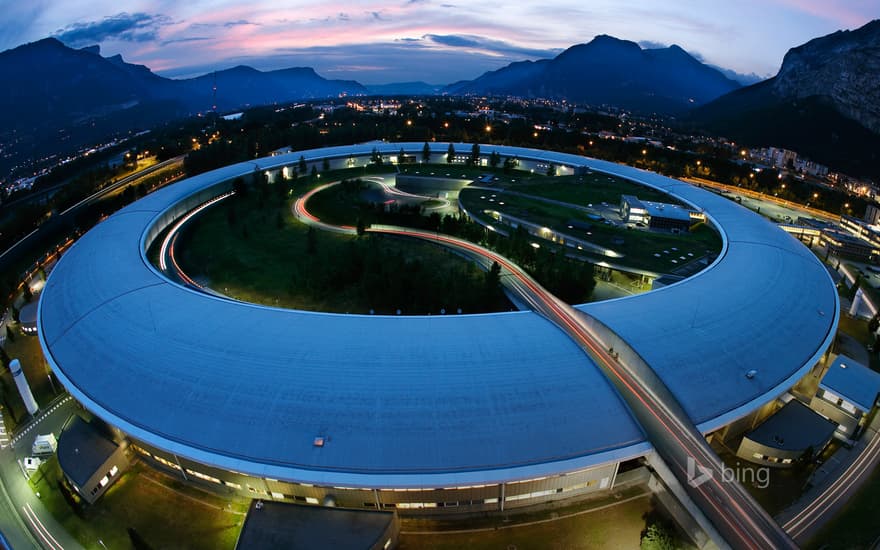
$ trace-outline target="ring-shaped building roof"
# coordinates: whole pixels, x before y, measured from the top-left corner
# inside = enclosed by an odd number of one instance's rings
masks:
[[[64,385],[87,409],[139,440],[200,462],[252,475],[313,484],[356,487],[446,487],[534,478],[639,456],[652,448],[598,367],[554,325],[533,312],[404,317],[331,314],[264,307],[202,293],[171,282],[147,260],[145,248],[160,230],[191,208],[225,191],[234,177],[294,165],[300,160],[368,158],[376,143],[297,152],[232,165],[165,187],[113,214],[78,240],[56,265],[41,295],[38,327],[45,356]],[[613,163],[551,151],[484,145],[481,151],[614,174],[666,192],[704,211],[723,238],[723,251],[711,266],[682,282],[637,296],[577,306],[618,333],[653,367],[703,431],[720,427],[781,394],[808,370],[827,349],[837,328],[839,302],[828,272],[807,248],[765,219],[716,194],[664,176]],[[378,144],[382,152],[422,151],[422,143]],[[433,154],[446,154],[447,144],[434,143]]]

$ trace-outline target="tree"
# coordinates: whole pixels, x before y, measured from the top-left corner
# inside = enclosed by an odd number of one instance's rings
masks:
[[[15,340],[15,336],[14,332],[9,325],[6,325],[6,334],[7,338],[10,342],[14,342]]]
[[[238,177],[233,180],[232,188],[236,195],[243,196],[246,192],[247,188],[243,178]]]
[[[422,149],[422,161],[426,163],[430,162],[431,152],[430,146],[428,142],[425,142]]]
[[[301,156],[298,162],[298,170],[300,174],[304,175],[307,173],[308,167],[305,159],[304,156]]]
[[[365,222],[364,219],[359,217],[357,220],[356,228],[356,232],[359,237],[363,236],[366,232],[366,227],[367,227]]]
[[[556,175],[556,168],[555,164],[551,163],[550,163],[547,170],[546,175],[551,177]]]
[[[318,176],[318,170],[316,165],[312,165],[311,172],[311,176],[314,178]]]
[[[447,163],[452,163],[455,157],[455,150],[454,146],[451,142],[448,147],[447,155],[446,157]]]
[[[497,262],[493,262],[490,268],[486,273],[485,278],[485,298],[487,307],[491,308],[494,304],[498,303],[498,299],[501,294],[501,281],[500,277],[501,273],[501,267]]]
[[[500,154],[493,150],[490,155],[489,160],[489,165],[493,168],[497,168],[501,161],[501,157]]]
[[[382,164],[382,156],[378,149],[379,148],[374,147],[372,150],[371,155],[371,161],[373,164],[380,165]]]
[[[504,172],[507,173],[511,172],[515,167],[515,163],[514,159],[510,157],[506,157],[504,160],[503,167]]]
[[[309,226],[307,233],[307,254],[311,255],[315,255],[317,252],[317,236],[315,228],[313,226]]]
[[[23,298],[26,303],[30,303],[33,298],[33,294],[27,281],[24,285],[23,294]]]
[[[641,550],[674,550],[679,547],[675,538],[664,525],[657,523],[652,523],[647,528],[641,540],[640,546]]]
[[[329,159],[325,157],[323,160],[322,165],[322,172],[326,172],[330,170],[330,164]]]
[[[480,155],[480,147],[478,143],[474,143],[472,146],[470,158],[470,163],[474,165],[479,165]]]
[[[11,315],[12,319],[16,322],[19,322],[20,315],[20,311],[18,309],[15,305],[12,305],[11,310]]]

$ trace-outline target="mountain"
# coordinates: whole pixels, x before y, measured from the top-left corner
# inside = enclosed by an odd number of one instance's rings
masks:
[[[702,63],[676,45],[659,49],[642,49],[638,44],[601,34],[588,43],[571,47],[550,60],[516,62],[498,70],[486,73],[475,80],[451,84],[445,91],[452,94],[504,94],[569,100],[597,105],[607,104],[645,112],[679,113],[710,101],[739,87],[738,83],[726,77],[719,71]]]
[[[97,46],[75,50],[52,37],[0,53],[0,72],[6,85],[0,87],[0,148],[3,152],[0,170],[13,166],[21,159],[73,151],[85,144],[96,143],[115,133],[138,128],[146,128],[193,113],[210,110],[215,103],[221,111],[256,105],[335,96],[342,94],[366,94],[366,89],[356,82],[324,79],[309,68],[294,68],[265,72],[241,66],[190,79],[178,80],[161,77],[145,66],[127,63],[120,56],[102,57]]]
[[[690,119],[696,124],[750,145],[772,145],[790,148],[817,161],[856,175],[880,177],[880,84],[880,20],[875,20],[854,31],[840,31],[810,41],[789,51],[785,56],[778,74],[771,79],[737,90],[695,110]]]

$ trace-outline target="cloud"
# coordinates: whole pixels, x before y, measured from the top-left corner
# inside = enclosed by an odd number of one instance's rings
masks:
[[[668,47],[669,45],[661,42],[649,40],[642,40],[637,43],[644,49],[662,49]]]
[[[214,40],[214,37],[200,36],[196,36],[194,37],[184,37],[166,40],[162,41],[160,44],[162,47],[173,44],[181,43],[196,42],[201,41]]]
[[[105,17],[101,20],[69,25],[55,32],[53,36],[72,47],[99,43],[109,40],[114,40],[128,42],[148,42],[156,40],[160,28],[171,23],[170,17],[162,15],[153,15],[140,12],[131,14],[124,12]]]
[[[454,48],[473,50],[478,50],[489,55],[541,58],[553,57],[562,51],[561,49],[538,49],[519,46],[503,41],[475,35],[469,35],[449,34],[445,35],[433,34],[427,34],[422,37],[424,41],[438,45]]]
[[[239,20],[226,22],[227,23],[223,23],[223,27],[228,28],[239,26],[259,26],[262,24],[242,19]]]

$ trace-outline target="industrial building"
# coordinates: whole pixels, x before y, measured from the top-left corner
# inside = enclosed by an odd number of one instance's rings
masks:
[[[126,434],[144,460],[190,481],[242,496],[313,505],[331,501],[342,507],[415,513],[481,513],[574,500],[606,492],[643,475],[631,467],[653,449],[600,368],[568,337],[534,312],[407,317],[344,315],[280,309],[239,302],[180,286],[148,261],[146,252],[163,231],[199,205],[230,191],[233,179],[261,170],[278,175],[304,157],[310,163],[329,159],[333,167],[368,162],[375,143],[296,152],[231,165],[166,187],[113,214],[74,244],[54,269],[42,293],[38,329],[44,353],[58,379],[86,409]],[[703,433],[716,431],[774,401],[810,371],[825,354],[837,330],[839,297],[825,267],[802,245],[755,214],[711,192],[657,174],[576,155],[485,144],[481,150],[518,158],[524,170],[539,163],[578,167],[622,177],[663,192],[698,212],[722,237],[723,251],[709,267],[673,286],[625,299],[579,305],[578,309],[601,322],[633,348],[662,379]],[[381,154],[420,153],[424,143],[379,144]],[[431,142],[432,154],[444,155],[448,144]]]
[[[755,429],[744,436],[735,455],[748,461],[773,467],[792,467],[800,461],[811,460],[824,450],[833,437],[837,425],[797,400],[791,400],[774,414],[765,420]]]
[[[705,215],[698,211],[684,207],[680,205],[640,200],[636,197],[631,195],[621,195],[620,212],[621,218],[627,223],[639,225],[641,224],[654,229],[662,229],[674,231],[688,231],[692,225],[700,221],[705,221]]]

